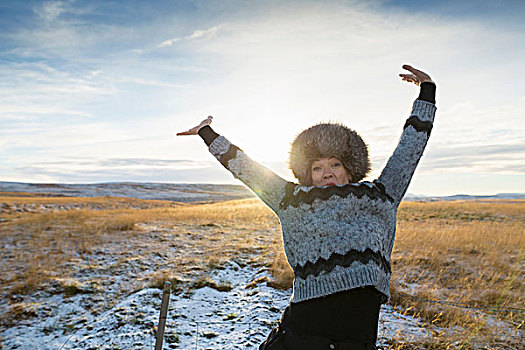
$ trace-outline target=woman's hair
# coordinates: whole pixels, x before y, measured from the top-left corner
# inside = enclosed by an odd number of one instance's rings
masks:
[[[311,165],[315,160],[323,158],[330,158],[334,157],[340,159],[347,171],[351,182],[359,182],[367,175],[370,170],[370,163],[368,155],[368,147],[358,133],[339,123],[320,123],[309,128],[300,133],[294,140],[291,147],[289,161],[289,166],[295,176],[301,185],[312,186]]]

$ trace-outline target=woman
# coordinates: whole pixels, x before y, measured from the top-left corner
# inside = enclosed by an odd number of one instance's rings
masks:
[[[435,85],[427,74],[408,65],[403,65],[411,74],[400,74],[401,79],[421,86],[419,97],[414,103],[412,113],[406,122],[398,145],[379,177],[372,182],[362,181],[370,169],[367,146],[356,132],[340,124],[318,124],[304,131],[294,140],[290,153],[290,167],[300,184],[288,182],[266,168],[251,160],[237,147],[211,129],[211,116],[195,127],[178,135],[201,135],[210,151],[233,175],[244,183],[277,214],[281,222],[284,247],[287,259],[294,272],[293,295],[278,325],[259,349],[273,350],[282,349],[375,349],[380,305],[388,301],[391,272],[390,261],[395,235],[397,209],[406,191],[429,137],[435,113]]]

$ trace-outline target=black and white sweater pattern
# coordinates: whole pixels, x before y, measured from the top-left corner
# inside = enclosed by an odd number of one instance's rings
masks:
[[[215,137],[209,146],[210,151],[234,176],[245,184],[266,204],[275,212],[281,222],[284,247],[287,259],[295,274],[291,302],[300,302],[363,286],[373,286],[384,295],[383,303],[388,300],[391,271],[390,260],[395,238],[397,209],[405,193],[428,140],[433,123],[436,108],[433,103],[418,99],[414,102],[412,112],[406,122],[398,145],[379,177],[371,182],[365,181],[343,185],[318,187],[304,186],[287,181],[251,159],[240,149],[221,136]]]

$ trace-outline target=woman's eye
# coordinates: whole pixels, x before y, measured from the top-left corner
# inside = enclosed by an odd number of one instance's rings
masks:
[[[342,166],[341,165],[341,163],[335,163],[331,166],[335,168]]]
[[[317,172],[321,170],[321,168],[319,167],[314,167],[313,170],[315,172]]]

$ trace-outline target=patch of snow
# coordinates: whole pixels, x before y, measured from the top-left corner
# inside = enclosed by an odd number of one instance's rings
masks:
[[[276,290],[262,283],[252,288],[246,286],[255,279],[269,274],[263,269],[257,270],[249,266],[241,267],[232,261],[226,268],[214,272],[212,279],[217,283],[229,283],[233,288],[228,292],[221,292],[208,287],[201,288],[185,294],[171,295],[163,349],[257,349],[280,318],[290,298],[291,291]],[[48,310],[44,313],[39,311],[38,317],[8,329],[2,333],[4,340],[3,345],[8,349],[34,350],[67,349],[153,349],[155,341],[154,334],[158,321],[162,292],[158,289],[147,288],[129,295],[106,311],[98,314],[89,308],[89,299],[94,297],[84,294],[67,298],[61,295],[56,295],[41,301],[39,310]],[[421,320],[401,314],[388,305],[383,305],[380,316],[378,345],[385,345],[385,341],[401,334],[407,335],[415,340],[432,336]]]
[[[432,336],[431,330],[425,327],[424,322],[411,316],[404,315],[395,310],[391,305],[385,304],[381,306],[380,317],[380,321],[378,331],[378,341],[384,344],[387,340],[400,337],[406,340],[411,340],[416,341],[419,339],[424,339]]]

